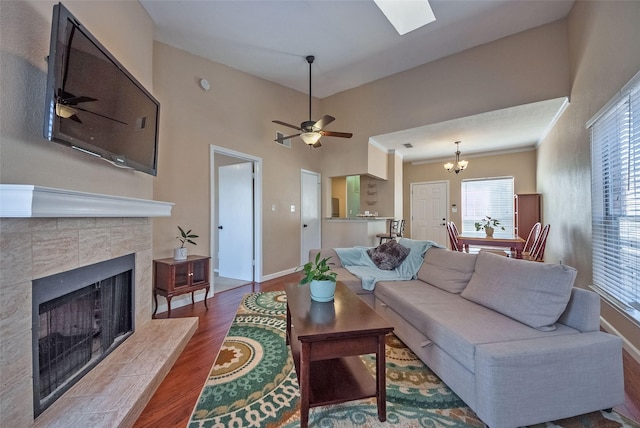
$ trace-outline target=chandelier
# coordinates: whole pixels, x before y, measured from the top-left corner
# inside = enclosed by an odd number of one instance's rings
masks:
[[[456,157],[455,164],[451,162],[444,164],[444,168],[449,172],[454,172],[458,174],[464,170],[468,165],[468,161],[464,160],[460,160],[460,156],[461,152],[459,150],[459,146],[460,141],[456,141],[456,151],[455,153]]]

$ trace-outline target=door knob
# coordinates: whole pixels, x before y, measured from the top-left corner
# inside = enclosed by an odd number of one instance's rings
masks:
[[[223,229],[223,226],[218,226],[218,229],[221,230]]]
[[[304,229],[305,228],[309,226],[306,224],[303,225]]]

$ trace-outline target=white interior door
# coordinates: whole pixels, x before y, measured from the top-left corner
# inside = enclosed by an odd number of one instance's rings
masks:
[[[319,174],[313,172],[302,170],[301,175],[301,264],[307,263],[308,259],[309,250],[316,249],[321,247],[321,205],[320,200],[321,178]]]
[[[253,165],[251,162],[218,167],[218,266],[219,276],[249,281],[253,281],[253,189]]]
[[[412,183],[411,202],[412,219],[411,228],[411,238],[419,240],[430,240],[442,245],[446,246],[448,242],[446,227],[448,200],[448,182],[432,182],[428,183]]]

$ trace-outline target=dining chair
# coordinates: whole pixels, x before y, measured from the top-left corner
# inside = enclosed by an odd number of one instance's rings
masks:
[[[397,237],[403,237],[404,235],[405,228],[406,224],[406,220],[405,219],[401,219],[403,220],[400,220],[400,224],[398,228]]]
[[[393,219],[387,221],[389,227],[388,232],[376,234],[379,239],[379,243],[382,244],[385,240],[389,240],[394,239],[398,237],[401,237],[400,232],[400,225],[401,221]]]
[[[458,242],[457,238],[456,227],[454,223],[452,222],[448,222],[446,223],[447,233],[449,238],[451,249],[451,250],[456,251],[461,251],[461,248]]]
[[[451,243],[452,250],[463,252],[466,252],[474,254],[478,253],[481,249],[480,247],[472,246],[467,247],[469,248],[464,248],[462,244],[459,242],[458,237],[459,233],[456,224],[452,221],[447,223],[447,229],[449,234],[449,238]]]
[[[550,224],[546,224],[542,229],[531,250],[529,254],[526,258],[528,260],[542,262],[544,261],[544,254],[547,240],[550,228]]]
[[[529,233],[523,249],[523,254],[530,254],[533,247],[540,234],[541,228],[541,223],[537,221],[533,226]]]

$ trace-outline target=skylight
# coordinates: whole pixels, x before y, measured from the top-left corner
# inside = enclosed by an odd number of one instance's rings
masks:
[[[402,35],[428,24],[436,20],[428,0],[373,0],[376,4],[391,23],[399,34]]]

